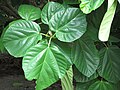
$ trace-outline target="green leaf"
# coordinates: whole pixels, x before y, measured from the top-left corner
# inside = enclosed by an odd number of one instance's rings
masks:
[[[102,77],[110,82],[116,83],[117,82],[120,80],[120,59],[119,61],[120,57],[120,49],[116,46],[110,46],[112,47],[104,48],[100,51],[100,59],[101,59],[98,70],[100,76],[102,76]]]
[[[69,70],[67,72],[65,76],[61,79],[62,89],[63,90],[74,90],[73,83],[73,74],[72,65]]]
[[[68,63],[69,63],[66,57],[63,52],[62,52],[60,47],[55,44],[51,44],[51,45],[49,48],[47,43],[40,42],[40,43],[30,48],[27,52],[23,59],[23,63],[22,61],[23,67],[22,65],[25,75],[25,77],[29,80],[37,79],[36,84],[37,82],[36,90],[42,90],[46,88],[58,80],[62,78],[63,78],[63,75],[64,77],[66,73],[69,68],[68,67]]]
[[[85,37],[87,36],[83,37],[76,41],[73,47],[72,54],[73,52],[72,56],[73,54],[73,62],[79,71],[84,75],[88,77],[89,77],[95,73],[97,68],[99,64],[99,59],[98,52],[96,48],[92,39],[89,38],[91,37]]]
[[[81,37],[86,31],[87,24],[86,22],[86,18],[84,14],[77,8],[75,8],[65,7],[67,8],[56,13],[55,14],[51,19],[49,23],[49,26],[50,30],[54,31],[55,33],[56,31],[56,36],[60,41],[67,42],[71,42]]]
[[[78,4],[79,3],[78,0],[63,0],[65,4]]]
[[[44,7],[42,10],[41,17],[43,23],[45,24],[49,24],[50,19],[51,21],[52,16],[55,16],[53,15],[59,11],[63,10],[64,7],[60,4],[55,2],[48,2]]]
[[[30,21],[20,20],[16,20],[18,21],[13,21],[15,22],[11,24],[4,34],[3,38],[3,42],[5,47],[11,55],[15,56],[16,57],[20,57],[24,56],[24,55],[29,48],[34,45],[37,44],[38,40],[41,40],[42,38],[42,37],[39,33],[41,29],[40,28],[38,24],[34,22]]]
[[[88,90],[89,86],[98,80],[95,80],[97,79],[93,80],[83,83],[79,82],[79,84],[77,81],[76,85],[76,89],[74,90]]]
[[[18,13],[23,19],[28,20],[32,20],[33,21],[39,19],[41,16],[41,12],[40,8],[30,5],[27,5],[23,4],[22,6],[21,4],[18,10]]]
[[[66,55],[68,59],[68,60],[70,63],[68,64],[72,65],[73,64],[71,55],[72,45],[71,43],[59,42],[61,41],[54,39],[56,40],[52,40],[53,42],[59,46],[62,50],[65,56]]]
[[[116,10],[117,4],[117,0],[108,0],[108,9],[106,13],[105,14],[100,26],[99,32],[99,36],[98,36],[101,41],[108,41],[110,32],[111,26],[114,16]]]
[[[111,35],[108,41],[113,42],[120,42],[120,39],[116,37],[112,36]]]
[[[74,70],[74,78],[76,81],[77,82],[87,82],[92,80],[98,77],[98,75],[96,71],[92,76],[88,77],[84,75],[80,72],[79,71],[75,66],[73,72]]]
[[[104,1],[105,0],[79,0],[81,1],[80,5],[80,9],[84,12],[83,13],[87,14],[93,11],[94,10],[95,10],[99,7],[101,6]]]
[[[108,83],[110,82],[101,81],[97,81],[91,85],[88,89],[89,90],[114,90],[112,84]]]

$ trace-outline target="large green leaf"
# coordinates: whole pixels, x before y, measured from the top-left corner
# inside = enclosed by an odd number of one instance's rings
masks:
[[[30,5],[27,5],[23,4],[22,6],[21,4],[18,10],[18,14],[24,19],[29,20],[33,20],[31,21],[39,19],[41,16],[41,12],[40,8]]]
[[[51,44],[51,45],[49,48],[47,43],[44,43],[40,42],[40,43],[30,48],[27,52],[23,59],[23,63],[22,61],[23,66],[22,66],[25,73],[25,76],[28,80],[37,79],[36,84],[37,82],[36,90],[42,90],[47,87],[54,83],[55,82],[59,79],[63,78],[63,77],[66,73],[69,68],[68,67],[68,63],[69,63],[67,59],[60,47],[54,44]]]
[[[75,67],[74,68],[73,72],[74,70],[74,78],[76,81],[77,82],[87,82],[92,80],[98,77],[98,75],[96,71],[92,76],[88,77],[84,75]]]
[[[84,14],[77,8],[72,8],[68,7],[64,10],[62,10],[56,13],[51,19],[49,23],[50,30],[54,31],[55,33],[56,31],[56,36],[60,41],[67,42],[71,42],[79,38],[85,33],[87,24],[86,22],[86,18]]]
[[[79,82],[79,84],[77,81],[76,85],[76,89],[74,90],[88,90],[89,86],[93,84],[93,83],[97,81],[97,79],[94,79],[96,80],[92,80],[84,83]],[[98,88],[98,90],[99,90],[99,89]]]
[[[73,83],[73,74],[72,65],[69,70],[67,72],[65,76],[61,79],[62,89],[63,90],[74,90]]]
[[[89,90],[114,90],[112,84],[108,83],[110,82],[101,81],[97,81],[91,85],[88,89]]]
[[[66,42],[71,42],[79,38],[85,33],[87,24],[86,22],[86,18],[84,14],[78,9],[80,8],[71,8],[67,6],[64,6],[58,3],[52,2],[50,2],[43,8],[41,16],[42,20],[42,22],[49,25],[50,30],[54,31],[56,33],[56,37],[61,41]]]
[[[41,29],[40,28],[38,24],[34,22],[30,21],[20,20],[16,20],[18,21],[13,21],[15,22],[11,24],[4,34],[3,38],[3,42],[5,47],[11,55],[15,56],[16,57],[20,57],[24,56],[24,53],[25,55],[27,49],[34,45],[39,41],[37,40],[41,40],[42,37],[39,33]]]
[[[98,52],[96,48],[92,39],[89,38],[91,37],[85,37],[87,36],[83,37],[76,41],[73,47],[72,54],[73,52],[72,56],[73,54],[73,62],[79,71],[84,75],[88,77],[89,77],[96,72],[96,70],[99,64],[99,59]]]
[[[103,0],[79,0],[81,1],[80,6],[81,10],[86,14],[87,14],[93,11],[94,10],[96,10],[99,6],[100,8],[101,4],[105,1]]]
[[[119,81],[120,79],[120,59],[119,61],[120,57],[120,49],[116,46],[110,46],[112,47],[103,48],[100,52],[100,58],[101,60],[99,66],[98,71],[100,75],[101,76],[107,80],[111,82],[115,82],[115,83]]]
[[[108,8],[107,12],[106,12],[104,17],[101,23],[99,31],[99,39],[102,41],[108,41],[110,32],[111,26],[114,16],[116,10],[117,4],[117,0],[108,0]]]
[[[59,11],[64,9],[64,8],[61,4],[53,2],[48,2],[44,7],[42,10],[41,17],[43,23],[48,24],[49,24],[49,22],[52,17],[52,15],[53,17],[55,13]]]

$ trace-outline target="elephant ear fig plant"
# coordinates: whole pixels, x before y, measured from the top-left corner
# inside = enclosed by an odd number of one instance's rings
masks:
[[[27,80],[36,80],[36,90],[41,90],[45,89],[59,80],[61,81],[62,90],[115,90],[120,90],[116,87],[120,80],[120,49],[115,43],[120,42],[119,38],[109,35],[113,19],[117,6],[117,0],[109,0],[108,2],[103,0],[73,0],[69,2],[71,0],[63,0],[63,5],[58,2],[49,1],[44,5],[42,9],[31,5],[25,4],[20,5],[18,9],[18,13],[21,18],[12,22],[8,25],[3,33],[2,40],[4,45],[6,49],[12,56],[17,57],[23,57],[22,63],[22,67],[24,71],[24,74]],[[76,84],[77,85],[73,86],[73,78],[74,78]],[[108,5],[105,4],[108,3]]]

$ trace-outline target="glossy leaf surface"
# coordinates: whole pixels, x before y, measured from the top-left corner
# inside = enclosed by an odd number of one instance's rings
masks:
[[[93,11],[94,10],[96,10],[99,6],[100,8],[101,4],[105,1],[103,0],[79,0],[81,1],[80,5],[80,9],[86,14],[87,14]]]
[[[45,43],[40,42],[40,43],[34,46],[28,50],[24,58],[23,59],[23,69],[25,73],[25,77],[29,80],[37,79],[36,84],[37,82],[36,90],[41,90],[46,88],[55,82],[60,79],[65,75],[67,70],[69,69],[68,66],[68,62],[66,57],[62,52],[60,48],[54,44],[52,44],[49,48],[48,45]]]
[[[67,42],[71,42],[81,37],[86,31],[86,25],[87,27],[86,19],[85,15],[77,8],[67,8],[64,10],[62,10],[56,13],[51,19],[49,23],[50,30],[54,31],[55,33],[56,31],[56,36],[60,41]]]
[[[11,23],[11,24],[4,34],[3,39],[4,45],[6,49],[7,49],[10,54],[16,57],[20,57],[24,56],[24,53],[25,55],[27,49],[28,49],[32,46],[36,44],[37,44],[38,40],[41,40],[42,38],[42,37],[39,33],[41,29],[40,28],[38,24],[34,22],[30,21],[20,20],[16,20],[18,21],[14,21],[14,23]]]
[[[80,8],[71,8],[67,6],[62,5],[58,3],[52,2],[50,2],[43,8],[41,18],[42,16],[42,22],[49,25],[50,30],[54,31],[56,35],[56,36],[60,41],[67,42],[71,42],[79,38],[85,33],[87,25],[86,20],[86,16],[78,9]]]
[[[41,17],[43,23],[45,24],[49,24],[50,19],[51,21],[52,16],[55,16],[53,15],[59,11],[63,10],[64,8],[61,4],[54,2],[48,2],[44,7],[42,10]]]
[[[40,8],[30,5],[29,5],[24,4],[20,6],[18,10],[18,14],[24,19],[27,20],[32,20],[33,21],[39,19],[41,16],[41,12]]]

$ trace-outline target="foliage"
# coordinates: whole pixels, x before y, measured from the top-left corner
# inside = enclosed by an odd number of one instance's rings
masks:
[[[0,40],[0,48],[2,52],[4,48],[8,51],[8,53],[15,57],[23,57],[22,64],[22,68],[23,68],[26,79],[31,80],[36,80],[36,90],[41,90],[45,89],[51,85],[61,79],[62,90],[74,90],[74,88],[77,90],[119,90],[120,74],[120,60],[119,62],[120,55],[119,40],[120,42],[119,31],[119,27],[118,18],[120,18],[120,6],[117,0],[109,0],[108,2],[105,0],[63,0],[63,2],[60,0],[51,1],[41,0],[30,0],[29,3],[21,0],[19,3],[14,3],[17,1],[13,0],[6,1],[12,9],[11,13],[6,13],[1,8],[1,16],[3,20],[8,15],[9,21],[7,18],[5,22],[0,23],[3,30]],[[77,85],[73,86],[73,78],[74,78]],[[7,25],[5,25],[6,22],[11,22]],[[18,10],[16,14],[16,9]],[[3,1],[1,0],[1,4]]]

